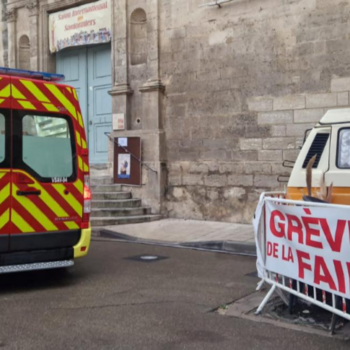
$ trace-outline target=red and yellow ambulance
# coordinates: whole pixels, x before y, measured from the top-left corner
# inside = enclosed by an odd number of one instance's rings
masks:
[[[88,252],[91,236],[90,218],[91,196],[89,185],[89,168],[88,153],[85,130],[76,90],[72,87],[59,83],[65,77],[61,75],[0,68],[0,273],[73,266],[73,259],[85,256]]]

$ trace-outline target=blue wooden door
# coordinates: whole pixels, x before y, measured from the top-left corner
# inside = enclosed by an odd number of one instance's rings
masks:
[[[88,135],[90,155],[90,161],[93,163],[106,163],[108,156],[108,137],[104,134],[112,131],[112,101],[111,97],[108,93],[111,89],[111,50],[109,45],[93,47],[88,49],[88,116],[89,120],[88,131]]]
[[[81,109],[84,120],[85,128],[88,124],[88,112],[87,114],[88,107],[87,84],[87,49],[83,48],[79,49],[64,51],[57,53],[56,60],[56,72],[65,75],[65,83],[72,86],[76,89],[79,99]]]
[[[76,88],[78,94],[88,140],[90,163],[107,163],[108,155],[108,139],[104,132],[111,132],[112,126],[112,103],[111,96],[107,93],[111,88],[111,50],[110,45],[103,45],[87,48],[83,47],[71,50],[64,51],[57,53],[56,60],[56,69],[57,73],[64,74],[66,83]]]

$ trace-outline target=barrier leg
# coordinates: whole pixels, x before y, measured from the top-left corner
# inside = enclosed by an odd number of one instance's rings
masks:
[[[256,312],[255,311],[255,315],[259,315],[269,300],[276,288],[276,285],[273,285],[261,303],[258,308]]]
[[[256,291],[260,291],[263,286],[265,281],[262,279],[258,284],[256,290]]]
[[[277,287],[276,292],[280,297],[287,307],[288,305],[289,307],[289,301],[287,297],[285,295],[281,289],[278,288]]]

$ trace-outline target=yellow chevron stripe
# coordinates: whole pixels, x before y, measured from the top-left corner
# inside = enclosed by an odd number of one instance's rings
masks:
[[[74,222],[64,222],[65,225],[70,229],[77,229],[80,227]]]
[[[60,184],[54,184],[53,186],[62,197],[75,211],[79,216],[80,218],[82,215],[82,206],[72,194],[70,192],[68,195],[64,193],[66,189],[64,185]]]
[[[63,94],[55,85],[51,84],[45,84],[45,85],[50,91],[62,104],[73,116],[76,120],[77,118],[76,110],[75,107],[73,105]]]
[[[48,111],[53,112],[57,112],[59,111],[58,108],[56,108],[53,104],[49,103],[42,103],[43,105]]]
[[[2,172],[1,170],[0,175],[0,181],[7,173],[6,172]]]
[[[81,157],[79,155],[78,158],[78,165],[80,170],[83,171],[83,162]]]
[[[0,97],[6,97],[4,98],[10,97],[11,93],[11,86],[9,83],[7,86],[0,91]]]
[[[83,128],[84,128],[84,125],[81,113],[78,111],[77,114],[78,112],[78,117],[80,126]]]
[[[12,208],[11,215],[12,219],[11,220],[21,231],[22,232],[34,232],[34,230],[19,214],[13,209]]]
[[[4,99],[0,99],[0,105],[3,101],[4,103]]]
[[[89,167],[85,162],[84,165],[84,172],[89,172]]]
[[[31,102],[27,101],[22,101],[18,100],[17,102],[20,104],[21,104],[22,107],[26,109],[29,109],[36,110],[36,108]]]
[[[78,190],[82,195],[84,190],[84,185],[83,183],[79,178],[74,184],[74,185]]]
[[[12,87],[12,96],[16,99],[24,99],[25,101],[26,97],[16,88],[16,86],[12,84],[11,89]]]
[[[41,198],[46,205],[54,212],[57,217],[68,217],[68,213],[59,205],[45,189],[45,188],[40,185],[35,179],[27,174],[26,174],[31,180],[35,182],[32,186],[29,186],[41,191]],[[20,171],[17,172],[20,173]]]
[[[31,81],[25,80],[20,80],[20,81],[35,97],[38,101],[43,102],[49,103],[51,102],[47,97],[36,85],[36,84]]]
[[[2,204],[10,195],[10,184],[8,183],[0,192],[0,204]]]
[[[1,216],[0,219],[0,229],[1,229],[8,223],[10,218],[10,213],[8,208]]]
[[[76,100],[78,101],[78,96],[75,89],[73,89],[73,93]]]
[[[71,93],[72,93],[72,89],[69,87],[67,87],[67,90]]]
[[[16,192],[18,191],[18,187],[14,184],[12,186],[13,190],[12,194],[15,199],[41,224],[46,230],[51,231],[58,230],[58,229],[47,217],[30,199],[26,198],[22,198],[21,196],[17,196]]]
[[[79,132],[77,131],[76,130],[76,135],[77,143],[79,146],[80,148],[81,146],[81,137]]]
[[[82,138],[82,148],[85,149],[87,148],[87,145],[85,139]]]

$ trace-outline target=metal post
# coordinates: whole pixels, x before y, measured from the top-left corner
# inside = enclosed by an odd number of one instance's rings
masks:
[[[259,315],[269,300],[276,288],[276,286],[274,283],[271,288],[259,306],[256,312],[255,311],[255,315]]]

